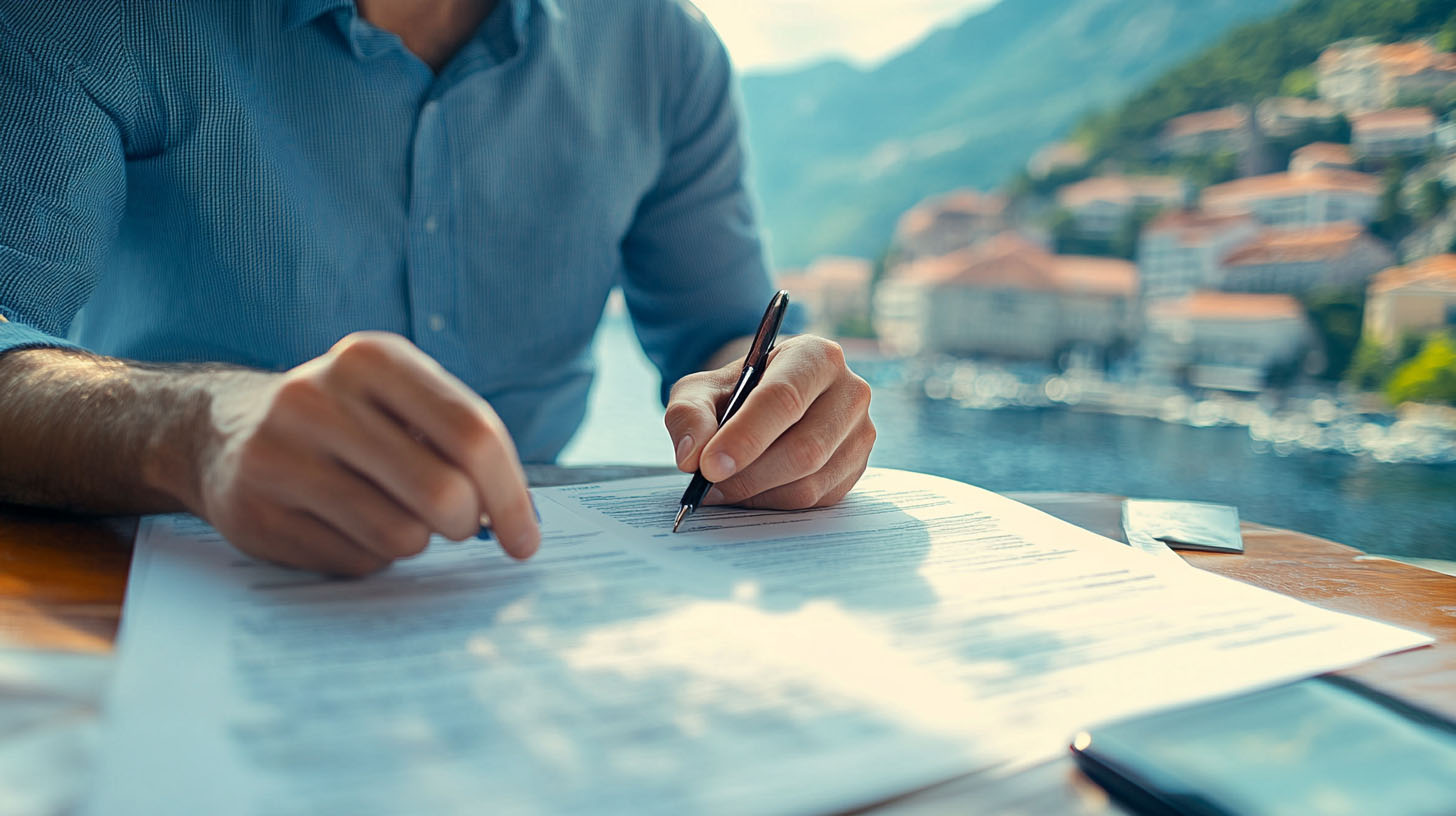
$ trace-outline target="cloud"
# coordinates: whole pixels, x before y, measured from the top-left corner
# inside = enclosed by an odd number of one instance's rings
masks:
[[[914,43],[936,27],[957,21],[974,12],[993,4],[997,0],[693,0],[718,30],[739,69],[748,70],[784,67],[829,57],[840,57],[862,64],[876,63]]]

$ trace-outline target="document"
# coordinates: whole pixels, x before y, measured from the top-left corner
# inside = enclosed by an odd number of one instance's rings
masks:
[[[686,476],[533,490],[543,527],[543,547],[532,561],[515,564],[488,542],[435,542],[426,553],[365,581],[332,580],[251,562],[196,519],[163,516],[144,522],[133,566],[92,814],[714,813],[806,813],[855,808],[962,774],[1057,755],[1075,731],[1099,721],[1272,684],[1429,642],[1423,635],[1310,607],[1278,595],[1149,556],[986,491],[931,476],[872,469],[845,501],[831,508],[792,512],[702,508],[676,536],[668,532]]]

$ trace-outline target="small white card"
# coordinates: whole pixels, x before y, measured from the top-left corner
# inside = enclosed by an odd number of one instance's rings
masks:
[[[1232,506],[1199,502],[1128,499],[1123,503],[1123,526],[1129,541],[1152,539],[1162,542],[1171,548],[1200,551],[1240,553],[1244,551],[1237,508]]]

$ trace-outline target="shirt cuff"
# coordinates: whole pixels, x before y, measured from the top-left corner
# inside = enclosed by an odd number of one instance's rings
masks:
[[[50,348],[84,350],[80,346],[67,340],[49,334],[21,323],[8,321],[0,323],[0,356],[15,350],[33,348]]]

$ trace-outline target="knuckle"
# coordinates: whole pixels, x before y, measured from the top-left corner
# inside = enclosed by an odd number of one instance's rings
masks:
[[[433,474],[426,480],[421,499],[427,515],[439,526],[442,521],[464,513],[464,509],[473,499],[473,490],[468,481],[454,472],[442,469],[439,473]]]
[[[802,416],[807,407],[806,401],[798,388],[790,382],[780,380],[761,385],[757,390],[764,395],[767,401],[785,415],[795,417]]]
[[[315,413],[320,409],[327,396],[320,384],[312,377],[299,376],[285,378],[277,387],[274,392],[270,407],[270,416],[275,416],[281,413],[290,415],[301,413]]]
[[[845,353],[841,344],[835,341],[825,339],[820,343],[819,351],[822,358],[826,363],[836,366],[841,367],[845,366]]]
[[[853,487],[858,479],[853,479],[831,490],[821,497],[815,506],[823,507],[835,504],[843,500]]]
[[[672,387],[669,392],[669,402],[674,402],[683,399],[695,391],[700,391],[712,381],[710,374],[703,372],[698,372],[681,377]]]
[[[695,425],[701,413],[699,408],[687,402],[677,401],[668,405],[664,415],[664,424],[670,431],[683,431]]]
[[[863,410],[867,410],[872,398],[872,389],[868,382],[857,375],[852,375],[851,379],[852,397],[854,407],[858,411]]]
[[[814,506],[822,496],[823,492],[817,484],[817,479],[807,478],[786,487],[784,493],[784,501],[793,508],[805,508]]]
[[[416,521],[407,521],[392,528],[389,533],[389,538],[386,543],[389,551],[397,557],[408,557],[419,555],[427,548],[430,537],[430,530],[423,524]]]
[[[829,459],[833,452],[831,444],[826,440],[817,436],[806,436],[796,444],[790,447],[787,452],[791,466],[795,469],[797,475],[807,475],[818,471]]]
[[[491,446],[498,431],[490,420],[478,412],[463,406],[455,412],[448,422],[451,432],[456,438],[456,443],[466,450],[474,451]]]
[[[387,365],[394,348],[398,341],[394,336],[380,332],[356,332],[345,337],[332,350],[336,369],[346,373],[369,372]]]

